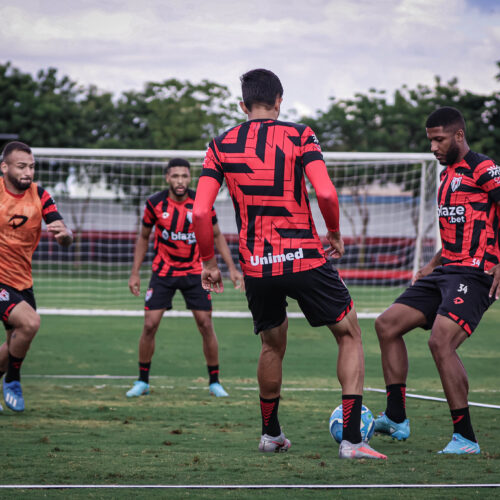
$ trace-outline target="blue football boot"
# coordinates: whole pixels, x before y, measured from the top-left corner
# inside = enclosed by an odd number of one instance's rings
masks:
[[[227,397],[229,393],[227,393],[219,382],[216,382],[209,385],[209,393],[217,397]]]
[[[406,440],[410,435],[410,430],[409,419],[405,419],[402,423],[395,423],[384,414],[386,413],[382,413],[379,417],[375,419],[374,428],[374,432],[376,432],[390,435],[393,439],[402,440]]]
[[[480,448],[478,443],[469,440],[465,438],[459,433],[454,433],[451,440],[444,449],[438,452],[440,454],[480,454]]]
[[[148,395],[150,387],[149,384],[143,381],[139,380],[135,381],[133,386],[126,394],[127,397],[138,397],[144,395]]]
[[[3,383],[3,393],[5,402],[8,408],[12,409],[11,410],[19,412],[24,411],[25,407],[23,395],[21,386],[20,382],[15,380],[10,382],[6,382],[4,378]]]

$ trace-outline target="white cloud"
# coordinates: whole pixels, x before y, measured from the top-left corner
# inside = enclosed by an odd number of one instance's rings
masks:
[[[206,78],[228,85],[235,96],[239,94],[239,75],[252,67],[268,67],[279,75],[285,87],[285,105],[303,112],[327,107],[329,96],[348,97],[373,87],[391,92],[406,83],[411,87],[419,83],[432,85],[434,75],[440,75],[446,81],[457,75],[460,86],[476,92],[490,92],[499,87],[494,78],[500,43],[500,10],[493,4],[479,9],[476,2],[461,0],[389,0],[353,2],[349,0],[255,0],[251,3],[222,0],[207,2],[195,0],[113,0],[51,1],[19,0],[0,7],[2,60],[11,60],[15,67],[30,73],[52,65],[83,85],[93,83],[104,89],[116,92],[141,87],[144,82],[175,77],[196,82]]]

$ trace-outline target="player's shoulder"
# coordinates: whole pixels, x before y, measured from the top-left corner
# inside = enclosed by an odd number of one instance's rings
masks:
[[[308,125],[300,123],[288,121],[277,120],[275,123],[276,126],[279,126],[285,128],[292,129],[296,130],[301,136],[307,129],[311,129],[308,126]]]
[[[486,155],[472,151],[469,151],[464,158],[465,162],[472,168],[470,169],[475,169],[478,167],[488,167],[495,164],[494,160]]]
[[[168,198],[168,189],[167,189],[160,191],[153,194],[147,199],[147,202],[153,206],[153,207],[161,203],[167,198]]]

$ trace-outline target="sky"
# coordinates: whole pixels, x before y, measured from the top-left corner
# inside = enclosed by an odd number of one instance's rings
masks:
[[[10,61],[17,69],[34,74],[41,68],[56,67],[60,73],[83,85],[95,84],[101,89],[118,94],[123,91],[143,88],[145,82],[176,78],[197,83],[205,78],[228,86],[235,99],[240,95],[239,76],[247,70],[259,67],[270,69],[280,77],[284,88],[284,110],[295,109],[299,116],[314,115],[318,109],[326,110],[331,97],[348,98],[359,92],[366,93],[371,88],[387,91],[389,95],[406,83],[411,89],[419,84],[433,85],[436,74],[445,82],[457,76],[460,88],[484,94],[500,91],[500,83],[494,78],[500,71],[496,64],[500,59],[500,0],[199,0],[2,0],[0,7],[0,63]]]

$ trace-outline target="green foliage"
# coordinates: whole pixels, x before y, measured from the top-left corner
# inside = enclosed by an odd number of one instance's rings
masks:
[[[316,118],[305,118],[304,122],[311,126],[316,133],[324,149],[330,151],[383,152],[424,152],[430,150],[425,131],[425,122],[428,115],[440,106],[452,106],[458,108],[464,115],[468,127],[467,134],[468,142],[472,149],[495,158],[500,158],[500,92],[495,92],[491,95],[480,95],[460,89],[456,78],[444,83],[436,76],[434,86],[418,85],[414,90],[405,85],[398,89],[391,98],[382,90],[370,89],[367,94],[358,93],[351,99],[339,99],[331,98],[331,104],[327,110],[319,113]]]

